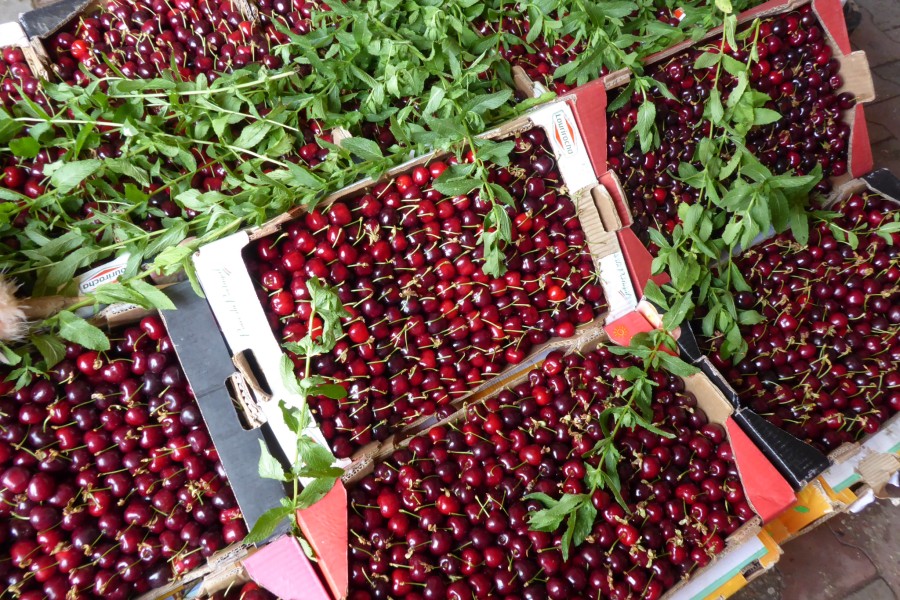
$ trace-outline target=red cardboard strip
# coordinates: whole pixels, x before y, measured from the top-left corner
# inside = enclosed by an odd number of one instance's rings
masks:
[[[606,108],[607,104],[607,97],[603,79],[597,79],[584,85],[580,86],[562,98],[572,105],[576,121],[590,159],[596,169],[605,169],[607,154],[606,140],[607,136]]]
[[[319,558],[319,565],[334,598],[342,598],[349,586],[348,539],[347,490],[339,479],[334,487],[323,499],[306,509],[297,511],[297,520],[302,532]]]
[[[625,258],[634,287],[639,297],[644,296],[644,289],[648,280],[651,280],[659,286],[666,284],[671,280],[665,272],[652,276],[652,265],[653,257],[636,235],[630,228],[617,231],[619,243]]]
[[[841,3],[840,0],[813,0],[812,6],[820,21],[832,37],[838,47],[843,54],[849,54],[852,50]]]
[[[285,535],[264,547],[243,561],[243,565],[250,577],[258,584],[282,600],[331,600],[331,597],[319,578],[311,562],[301,548],[298,541],[293,536]]]
[[[861,177],[871,171],[874,165],[872,149],[868,132],[863,105],[859,104],[854,107],[855,113],[855,118],[851,134],[850,147],[853,155],[849,157],[851,162],[849,166],[849,169],[853,177]]]
[[[765,524],[770,521],[794,503],[796,497],[791,487],[762,452],[750,439],[732,417],[726,420],[726,428],[729,434],[735,462],[739,467],[746,497]]]

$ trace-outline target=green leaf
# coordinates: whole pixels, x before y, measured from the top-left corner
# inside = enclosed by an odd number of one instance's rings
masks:
[[[683,323],[688,313],[694,306],[692,298],[690,294],[685,294],[675,301],[672,307],[667,311],[663,317],[663,327],[665,331],[670,332]]]
[[[465,195],[470,193],[481,185],[480,181],[472,177],[460,176],[454,177],[448,169],[432,183],[433,188],[440,193],[446,196],[454,196]]]
[[[724,115],[724,108],[722,104],[721,95],[718,89],[711,89],[707,102],[707,107],[709,111],[709,119],[715,124],[719,124],[722,122]]]
[[[382,160],[384,157],[380,147],[376,142],[365,138],[351,137],[341,141],[341,147],[362,159],[368,161],[375,161]]]
[[[103,331],[67,310],[63,310],[56,316],[59,324],[59,336],[65,339],[79,344],[91,350],[104,351],[109,350],[111,346],[108,338]]]
[[[698,368],[692,366],[679,358],[667,353],[660,353],[659,356],[662,367],[673,374],[680,377],[688,377],[700,372]]]
[[[169,297],[162,291],[151,284],[139,279],[134,279],[127,284],[146,301],[141,304],[148,308],[155,308],[161,310],[175,310],[176,307]]]
[[[64,358],[66,353],[66,346],[57,337],[47,334],[37,334],[29,338],[43,358],[48,369],[54,366]]]
[[[258,440],[261,454],[258,463],[258,472],[261,477],[268,479],[274,479],[280,481],[285,481],[286,479],[283,468],[279,461],[273,456],[272,456],[263,440]]]
[[[741,310],[738,316],[738,322],[742,325],[754,325],[765,321],[765,317],[755,310]]]
[[[272,130],[273,125],[265,121],[256,121],[242,129],[240,135],[235,141],[233,145],[243,149],[248,149],[253,150],[265,139],[267,134]]]
[[[272,535],[279,524],[294,513],[294,506],[280,506],[268,510],[262,514],[242,542],[248,544],[257,544],[267,539]]]
[[[754,120],[753,124],[756,126],[766,125],[778,122],[782,119],[782,115],[776,111],[764,107],[755,109],[754,114]]]
[[[646,299],[652,302],[664,310],[668,310],[669,306],[668,302],[659,286],[653,280],[648,280],[645,285],[644,290],[644,295]]]
[[[347,397],[347,391],[343,386],[335,384],[325,384],[316,386],[313,390],[313,394],[325,396],[329,398],[338,400]]]
[[[652,132],[656,117],[656,106],[651,100],[646,100],[639,106],[636,127],[641,140],[641,148],[644,153],[648,152],[652,146]]]
[[[73,189],[82,183],[85,179],[93,174],[99,169],[102,164],[101,160],[93,159],[88,159],[64,163],[55,163],[45,167],[45,172],[52,171],[50,179],[50,184],[60,192],[65,193]]]
[[[13,155],[20,158],[24,158],[28,159],[36,157],[41,148],[40,143],[34,138],[27,136],[22,136],[24,137],[15,138],[9,141],[9,148]]]
[[[297,509],[303,509],[311,506],[319,501],[332,489],[338,478],[319,478],[313,480],[303,488],[296,500]]]
[[[477,96],[468,102],[464,107],[464,111],[469,112],[473,112],[477,114],[483,114],[488,111],[498,108],[507,102],[512,98],[513,94],[512,89],[506,89],[494,93]]]
[[[694,64],[694,69],[699,70],[706,69],[715,65],[721,60],[722,55],[718,52],[706,52],[697,58]]]

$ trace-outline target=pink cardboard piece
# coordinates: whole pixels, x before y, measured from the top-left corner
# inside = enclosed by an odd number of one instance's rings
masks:
[[[285,535],[267,545],[244,560],[243,565],[250,577],[259,585],[283,600],[331,600],[331,597],[323,585],[310,560],[305,554],[296,539],[289,535]]]
[[[726,422],[726,428],[728,432],[735,462],[738,467],[746,496],[752,507],[765,524],[770,521],[793,504],[796,499],[793,489],[761,451],[733,419],[729,417]]]
[[[318,502],[307,508],[297,512],[297,520],[303,534],[315,551],[323,575],[335,599],[344,597],[349,585],[347,498],[347,490],[339,479],[332,490]]]

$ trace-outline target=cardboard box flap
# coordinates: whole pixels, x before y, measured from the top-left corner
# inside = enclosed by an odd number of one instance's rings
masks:
[[[866,53],[862,51],[856,51],[848,54],[835,56],[840,64],[840,72],[844,82],[840,91],[849,91],[855,96],[857,103],[870,103],[876,98],[876,93],[873,79]]]
[[[882,195],[895,200],[900,200],[900,180],[890,170],[882,168],[870,173],[863,178],[870,189]]]
[[[900,469],[900,457],[893,454],[877,453],[866,457],[858,464],[857,469],[864,483],[868,485],[873,491],[876,497],[881,498],[886,498],[895,496],[893,490],[886,489],[891,479]]]
[[[598,179],[611,197],[614,207],[618,214],[618,218],[624,227],[630,227],[633,223],[633,217],[630,206],[627,200],[625,191],[617,174],[613,170],[609,170],[604,173],[598,175]]]
[[[168,287],[166,291],[178,309],[161,313],[183,369],[194,392],[200,409],[240,508],[249,529],[265,511],[279,505],[285,494],[282,484],[274,480],[258,478],[259,443],[264,441],[263,429],[246,429],[242,426],[225,381],[234,373],[230,353],[218,331],[214,317],[206,300],[196,295],[188,281]]]
[[[772,424],[751,410],[743,409],[737,412],[734,417],[744,431],[756,444],[784,478],[798,491],[829,466],[829,459],[816,449]]]
[[[729,433],[732,450],[735,458],[735,464],[739,466],[746,497],[751,506],[762,519],[764,523],[770,521],[794,503],[796,497],[790,484],[779,473],[776,468],[732,417],[726,421],[726,428]]]
[[[24,13],[19,15],[19,22],[29,38],[50,36],[67,23],[71,18],[94,2],[94,0],[64,0],[60,2]]]
[[[670,281],[670,277],[665,272],[652,276],[652,267],[653,257],[631,228],[618,231],[619,243],[623,251],[633,285],[639,295],[643,296],[647,281],[652,281],[659,286],[664,285]]]
[[[340,598],[349,585],[348,538],[348,522],[347,513],[348,507],[347,490],[339,479],[330,492],[320,501],[308,508],[297,512],[297,521],[304,536],[309,542],[319,560],[319,566],[325,579],[335,598]]]
[[[293,536],[283,536],[244,560],[244,567],[255,582],[282,600],[332,600],[318,576],[312,563],[302,550],[298,541]]]
[[[560,99],[570,102],[576,107],[575,114],[587,152],[591,162],[597,171],[606,170],[607,148],[606,136],[607,132],[606,110],[607,102],[607,86],[604,80],[596,79],[577,88]]]

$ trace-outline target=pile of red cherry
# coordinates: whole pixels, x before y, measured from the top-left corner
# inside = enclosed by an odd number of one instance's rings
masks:
[[[202,73],[210,82],[220,75],[256,62],[274,69],[282,65],[281,58],[270,53],[270,44],[279,43],[271,32],[263,32],[257,24],[242,14],[231,0],[179,0],[170,3],[166,0],[108,0],[100,10],[84,15],[66,29],[56,34],[47,46],[58,74],[64,81],[85,85],[89,80],[78,68],[83,66],[96,76],[101,77],[114,74],[107,62],[127,78],[154,78],[172,65],[185,80],[192,80]]]
[[[7,591],[22,599],[131,598],[168,583],[173,576],[195,568],[216,551],[242,539],[247,531],[192,393],[175,356],[174,349],[159,317],[152,316],[121,332],[110,351],[101,354],[70,343],[64,360],[54,367],[51,378],[39,378],[17,391],[4,382],[0,399],[0,581]]]
[[[621,404],[628,382],[610,377],[610,369],[635,364],[602,348],[583,356],[551,353],[541,366],[530,371],[524,381],[467,410],[464,419],[440,425],[412,439],[350,490],[350,600],[389,598],[456,599],[515,597],[535,600],[597,597],[654,599],[723,550],[726,537],[754,514],[744,497],[724,427],[708,422],[694,395],[684,390],[683,380],[661,372],[654,372],[653,423],[674,437],[668,438],[646,430],[622,430],[615,445],[624,454],[618,468],[628,512],[605,491],[594,491],[591,500],[599,512],[588,539],[564,560],[560,548],[563,530],[552,533],[529,530],[528,515],[544,505],[524,495],[538,491],[554,497],[585,492],[585,454],[604,436],[597,419],[607,406]],[[586,460],[596,466],[598,456]]]
[[[804,175],[820,164],[826,177],[846,174],[850,127],[845,121],[846,111],[855,105],[855,97],[848,92],[838,93],[843,84],[838,63],[809,4],[794,12],[762,21],[756,46],[760,59],[751,69],[750,87],[772,97],[767,107],[778,111],[784,117],[774,124],[756,127],[747,135],[747,147],[765,165],[776,173],[796,172]],[[636,126],[638,109],[644,97],[637,95],[608,117],[608,166],[619,175],[632,203],[636,232],[646,244],[650,241],[648,231],[651,227],[670,234],[678,222],[677,207],[681,202],[694,203],[699,191],[677,180],[679,163],[692,163],[700,140],[709,136],[709,122],[702,119],[705,103],[715,79],[715,67],[699,70],[694,68],[695,60],[706,51],[719,52],[718,44],[688,50],[648,68],[648,73],[667,86],[676,99],[667,99],[658,94],[649,96],[656,106],[656,123],[663,138],[658,149],[643,154],[638,143],[625,150],[626,136]],[[719,79],[719,88],[726,99],[736,79],[723,70]],[[739,61],[747,61],[752,39],[739,48],[728,52]],[[817,190],[828,192],[828,181],[823,181]]]
[[[723,359],[717,351],[721,340],[707,340],[714,362],[727,376],[745,404],[790,433],[827,452],[876,431],[891,416],[900,411],[900,293],[900,234],[892,234],[892,245],[874,231],[878,225],[900,215],[897,205],[875,193],[855,194],[836,208],[842,214],[828,223],[855,234],[859,240],[856,249],[822,222],[812,229],[808,245],[800,246],[788,232],[743,253],[735,262],[753,291],[736,294],[738,308],[758,310],[765,319],[761,324],[740,327],[749,348],[748,356],[736,364]]]
[[[534,128],[518,136],[510,167],[494,167],[491,178],[511,193],[516,205],[507,209],[513,224],[512,243],[505,250],[507,273],[495,278],[483,272],[483,248],[479,238],[490,203],[476,193],[447,198],[432,187],[432,181],[447,169],[445,162],[435,161],[373,187],[362,196],[334,203],[285,226],[283,233],[255,241],[244,256],[250,272],[259,284],[258,295],[279,340],[297,341],[309,333],[311,310],[306,280],[316,277],[333,287],[352,316],[345,319],[345,334],[331,353],[312,358],[312,372],[344,384],[349,396],[339,402],[322,396],[310,403],[337,457],[346,457],[371,440],[379,440],[421,416],[433,414],[510,365],[521,363],[533,346],[555,337],[572,337],[577,326],[591,322],[604,308],[603,296],[580,224],[542,129]],[[306,362],[295,357],[300,373]]]
[[[550,89],[558,94],[563,94],[571,90],[573,87],[554,79],[554,73],[558,67],[570,61],[584,50],[584,43],[576,44],[573,36],[567,35],[551,47],[542,35],[530,43],[524,43],[531,25],[527,19],[507,16],[498,23],[484,21],[477,24],[477,31],[482,35],[489,35],[499,30],[511,36],[499,49],[500,55],[512,65],[521,67],[533,81],[547,85]],[[605,67],[600,76],[606,74]]]
[[[48,99],[40,91],[39,80],[32,71],[21,48],[13,47],[7,47],[0,50],[0,103],[4,107],[12,106],[21,100],[20,89],[30,99],[45,107]]]
[[[48,106],[47,98],[40,91],[39,81],[30,68],[21,49],[14,47],[8,47],[0,50],[0,103],[6,109],[22,101],[20,90],[30,99],[43,106]],[[0,183],[3,187],[13,190],[31,198],[39,197],[44,189],[42,183],[42,166],[51,160],[46,151],[31,159],[26,160],[15,157],[11,151],[4,154],[2,177]],[[18,226],[24,227],[28,217],[27,213],[21,213],[12,221]]]

